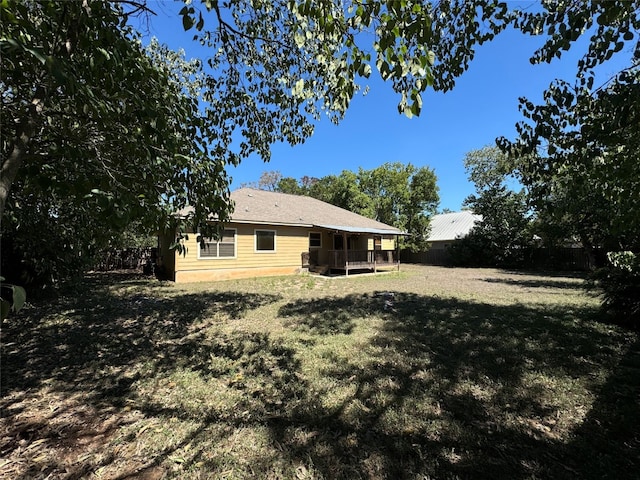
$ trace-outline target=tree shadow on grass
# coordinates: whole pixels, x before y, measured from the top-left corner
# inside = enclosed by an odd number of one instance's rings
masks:
[[[561,447],[559,456],[570,459],[573,478],[614,479],[637,479],[640,471],[640,390],[640,342],[636,341],[617,364],[613,373],[598,392],[598,396],[581,426],[575,431],[572,441]]]
[[[358,360],[341,356],[324,375],[352,391],[338,408],[299,408],[286,417],[271,420],[274,441],[282,445],[300,462],[310,463],[327,478],[560,478],[569,476],[595,478],[588,470],[577,469],[576,453],[562,446],[580,420],[573,411],[590,399],[581,397],[600,392],[600,377],[610,375],[624,350],[625,334],[608,332],[585,321],[593,319],[597,311],[585,308],[500,306],[396,292],[391,304],[379,295],[353,295],[314,302],[316,312],[351,311],[354,317],[380,316],[385,320],[382,330],[364,347],[365,355]],[[311,312],[299,301],[282,307],[281,314],[288,317],[299,315],[299,322],[305,323]],[[312,442],[301,443],[295,438],[305,437],[300,431],[314,434]],[[635,408],[631,397],[625,398],[626,408]],[[588,449],[579,454],[596,456],[596,449]],[[326,318],[331,326],[331,317],[323,314],[315,320]],[[331,392],[315,392],[319,399]],[[573,457],[567,458],[557,453],[563,450]],[[634,475],[636,470],[626,470],[623,474]],[[558,400],[555,395],[568,395]]]
[[[132,397],[133,385],[140,379],[141,365],[152,365],[152,373],[157,375],[194,362],[197,369],[207,331],[218,322],[240,318],[249,311],[279,300],[278,295],[231,292],[215,292],[170,296],[148,290],[149,280],[132,277],[120,282],[114,287],[106,282],[106,277],[92,277],[72,296],[27,308],[4,323],[2,329],[2,364],[1,379],[2,393],[0,423],[0,449],[3,457],[18,454],[34,442],[38,445],[76,443],[89,436],[105,437],[127,423],[126,415],[118,415],[118,423],[110,424],[114,412],[122,412]],[[44,477],[56,468],[33,464],[23,478]],[[48,395],[55,410],[40,410],[38,416],[29,416],[28,407],[37,401],[46,406]],[[71,478],[85,475],[81,467]],[[37,400],[33,393],[44,391]]]
[[[350,334],[355,326],[354,319],[366,316],[371,306],[368,300],[362,301],[362,297],[356,296],[322,299],[320,306],[317,300],[301,300],[290,303],[280,308],[278,315],[286,319],[284,323],[286,327],[302,333],[308,333],[317,335]]]
[[[176,421],[196,424],[193,429],[180,437],[180,441],[169,445],[147,458],[133,469],[119,475],[116,479],[136,478],[156,469],[164,470],[163,463],[178,451],[186,446],[196,445],[183,463],[186,471],[196,465],[215,478],[224,464],[218,456],[211,456],[209,449],[213,450],[233,436],[237,430],[245,430],[268,423],[272,419],[286,416],[292,405],[305,401],[307,393],[307,384],[300,374],[300,363],[294,350],[264,333],[236,332],[232,334],[221,333],[215,338],[195,343],[191,342],[183,343],[173,353],[180,365],[195,373],[203,383],[221,381],[219,389],[224,390],[232,400],[213,402],[208,402],[208,395],[215,396],[217,392],[211,391],[198,398],[183,401],[178,405],[168,405],[164,398],[156,392],[146,397],[142,395],[136,401],[136,407],[145,417],[162,419],[162,423]]]
[[[586,280],[589,276],[589,272],[575,270],[571,271],[571,270],[508,270],[503,270],[504,273],[515,276],[530,276],[552,278],[557,278],[564,279],[569,278],[582,280]]]
[[[538,278],[534,280],[526,279],[492,278],[483,280],[489,283],[499,283],[518,287],[533,288],[537,288],[558,289],[560,292],[568,290],[584,290],[586,286],[582,283],[574,282],[564,280],[544,279],[545,280]]]
[[[205,330],[220,316],[224,320],[241,318],[246,312],[276,301],[281,297],[275,295],[222,292],[177,295],[172,297],[144,293],[124,295],[117,295],[104,288],[79,293],[78,297],[36,308],[11,318],[3,327],[3,351],[2,388],[3,397],[14,388],[34,388],[47,378],[73,386],[88,380],[99,392],[105,368],[124,367],[155,355],[159,349]],[[111,383],[108,374],[104,380],[104,385]]]
[[[352,347],[343,351],[338,345],[313,374],[301,363],[310,346],[273,338],[268,332],[213,333],[197,323],[198,319],[213,318],[231,302],[243,302],[249,309],[278,300],[276,296],[227,293],[158,300],[154,315],[129,312],[136,295],[110,299],[111,323],[103,325],[89,302],[79,302],[71,323],[39,328],[37,323],[12,326],[12,332],[27,343],[14,345],[10,365],[24,380],[14,379],[9,392],[52,379],[59,388],[91,393],[90,373],[97,379],[96,391],[88,396],[98,404],[123,405],[130,399],[144,418],[154,418],[167,428],[181,421],[193,427],[159,450],[147,453],[137,464],[119,470],[119,479],[165,474],[175,452],[188,451],[176,476],[202,471],[215,478],[231,471],[236,477],[333,478],[598,478],[595,459],[587,469],[581,462],[587,458],[596,459],[610,435],[620,435],[616,451],[603,463],[617,469],[618,478],[631,478],[637,470],[628,470],[636,464],[621,457],[637,453],[637,434],[623,422],[637,418],[638,379],[627,333],[592,323],[597,313],[593,308],[511,305],[505,306],[395,292],[293,301],[281,307],[279,314],[292,330],[326,345],[334,334],[355,339]],[[189,399],[189,391],[161,383],[179,369],[194,373],[190,380],[210,384],[208,390]],[[147,358],[152,364],[147,376],[158,383],[134,392],[131,385],[139,381],[123,374],[126,367]],[[268,446],[230,454],[234,438],[241,435],[240,449],[253,432],[267,430]],[[119,462],[113,455],[77,465],[78,477]],[[375,317],[381,325],[373,336],[359,338],[359,325]],[[41,476],[58,472],[64,467],[52,461]],[[622,379],[616,375],[621,361],[629,364]],[[120,441],[136,444],[140,432]],[[40,339],[30,339],[29,325]],[[195,306],[190,317],[181,311]],[[579,409],[594,403],[590,413]]]

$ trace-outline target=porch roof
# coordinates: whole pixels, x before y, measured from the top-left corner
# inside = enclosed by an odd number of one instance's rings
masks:
[[[345,226],[335,225],[315,224],[314,227],[348,233],[364,233],[378,235],[403,235],[407,236],[409,234],[396,229],[392,230],[388,229],[361,227]]]

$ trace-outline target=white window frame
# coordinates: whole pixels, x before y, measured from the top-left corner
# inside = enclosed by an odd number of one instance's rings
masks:
[[[208,256],[202,257],[200,243],[201,236],[202,235],[198,234],[196,239],[198,244],[197,247],[197,256],[198,260],[213,260],[217,261],[224,260],[237,259],[237,244],[238,240],[237,235],[237,228],[225,228],[224,230],[234,231],[234,251],[233,256],[226,256],[222,257],[218,256]],[[220,240],[216,241],[217,254],[219,255],[219,248]],[[207,243],[213,243],[212,241]]]
[[[309,245],[308,243],[309,249],[321,249],[322,247],[322,232],[318,232],[314,231],[313,232],[309,232]],[[320,244],[317,246],[312,246],[311,243],[311,236],[313,235],[317,235],[319,236]]]
[[[263,254],[273,254],[277,252],[277,231],[270,229],[254,229],[254,253]],[[256,247],[258,247],[258,232],[273,232],[273,250],[260,250]]]

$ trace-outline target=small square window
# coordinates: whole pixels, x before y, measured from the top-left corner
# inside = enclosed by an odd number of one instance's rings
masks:
[[[275,252],[276,248],[275,237],[275,231],[267,230],[255,230],[255,247],[256,251],[263,252]]]
[[[322,234],[319,232],[310,232],[309,235],[309,248],[321,248],[322,246]]]

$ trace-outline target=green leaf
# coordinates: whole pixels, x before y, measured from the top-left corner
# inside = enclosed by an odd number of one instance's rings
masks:
[[[193,18],[190,15],[186,14],[182,16],[182,22],[184,31],[188,31],[189,30],[194,26],[195,22]]]
[[[430,50],[427,54],[427,60],[429,64],[429,65],[433,66],[435,62],[436,57],[434,52]]]
[[[107,50],[103,48],[99,47],[97,49],[103,56],[107,61],[111,59],[111,56]]]
[[[404,107],[403,112],[406,117],[410,119],[413,118],[414,115],[412,107],[411,107],[407,105],[407,106]]]
[[[416,116],[419,116],[421,111],[421,102],[415,101],[411,106],[411,113]]]
[[[17,312],[23,307],[26,300],[26,290],[22,287],[13,285],[11,287],[13,294],[13,305],[12,307],[14,312]]]

